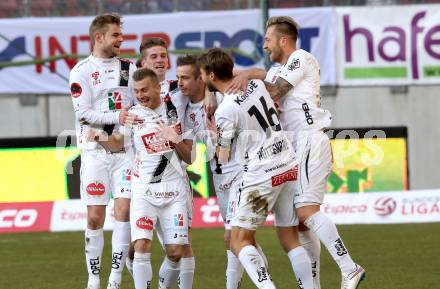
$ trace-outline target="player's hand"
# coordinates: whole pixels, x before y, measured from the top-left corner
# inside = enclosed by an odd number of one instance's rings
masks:
[[[175,144],[179,143],[183,140],[182,135],[177,133],[176,129],[174,127],[168,126],[162,121],[158,121],[157,124],[156,130],[158,131],[158,137],[162,138]]]
[[[95,142],[104,141],[107,139],[107,135],[102,133],[103,132],[90,128],[89,128],[86,135],[86,141],[89,142]]]
[[[134,114],[128,112],[132,105],[127,105],[120,110],[119,117],[119,124],[126,126],[130,126],[136,123],[142,123],[144,119]]]
[[[208,89],[205,89],[205,95],[204,102],[203,107],[204,105],[205,115],[207,115],[209,117],[213,116],[217,108],[217,101],[214,93],[209,91]]]
[[[228,94],[237,93],[241,91],[245,91],[247,87],[249,81],[247,72],[242,71],[234,70],[234,77],[231,82],[229,86],[226,88],[225,93],[230,93]]]

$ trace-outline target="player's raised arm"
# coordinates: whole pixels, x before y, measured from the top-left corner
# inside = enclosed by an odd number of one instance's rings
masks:
[[[238,93],[241,89],[243,92],[246,88],[250,79],[259,79],[264,80],[266,76],[266,72],[264,69],[256,68],[249,68],[251,69],[243,70],[238,70],[234,69],[234,77],[230,84],[226,89],[225,92],[228,93]]]
[[[278,77],[275,83],[265,82],[266,88],[274,101],[278,101],[288,92],[293,88],[293,85],[291,84],[287,81],[280,77]]]

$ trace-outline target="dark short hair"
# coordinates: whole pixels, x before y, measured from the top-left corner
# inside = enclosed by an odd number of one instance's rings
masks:
[[[269,28],[271,26],[275,26],[275,29],[278,34],[282,36],[286,36],[290,37],[292,41],[296,42],[297,40],[299,27],[297,23],[290,17],[286,16],[275,16],[270,18],[269,18],[266,24],[266,28]]]
[[[141,81],[146,78],[148,78],[154,83],[160,84],[158,78],[156,74],[153,70],[146,68],[139,68],[141,69],[137,69],[133,74],[133,80],[137,82],[137,81]]]
[[[199,77],[200,73],[200,68],[198,60],[198,57],[195,55],[191,55],[187,54],[189,55],[180,56],[177,58],[176,65],[177,67],[182,66],[188,65],[192,67],[193,73],[194,78],[195,78]]]
[[[122,26],[121,16],[119,14],[115,13],[110,13],[112,14],[105,14],[96,16],[92,22],[89,28],[89,35],[93,46],[95,40],[94,37],[94,33],[99,32],[103,34],[107,32],[109,23],[110,24],[115,24],[119,26]]]
[[[162,38],[158,37],[151,37],[143,40],[140,46],[139,51],[141,55],[141,57],[144,57],[144,52],[148,49],[152,47],[159,46],[161,46],[167,49],[167,45],[165,41]]]
[[[211,48],[206,52],[201,55],[198,60],[200,68],[202,68],[205,72],[209,74],[209,73],[213,72],[217,78],[223,81],[229,80],[233,78],[233,72],[234,62],[232,58],[229,53],[227,53],[224,49],[218,48]]]

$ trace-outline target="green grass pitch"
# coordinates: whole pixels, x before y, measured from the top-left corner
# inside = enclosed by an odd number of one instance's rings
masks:
[[[358,289],[433,289],[440,288],[440,223],[428,224],[382,225],[361,225],[339,226],[339,230],[354,260],[363,265],[367,272],[366,279]],[[74,232],[70,233],[34,233],[0,234],[0,289],[82,289],[86,287],[86,273],[83,249],[83,232]],[[225,289],[225,268],[226,260],[221,229],[198,229],[193,231],[194,248],[196,257],[195,289]],[[257,232],[257,237],[269,260],[269,269],[278,289],[296,288],[290,264],[279,246],[272,228],[265,228]],[[323,289],[333,289],[340,288],[340,272],[324,248],[322,248],[321,283]],[[110,259],[111,232],[106,232],[105,237],[106,244],[103,259],[102,288],[106,289],[106,281],[109,273]],[[159,246],[155,244],[153,252],[153,269],[154,273],[153,288],[157,288],[157,272],[163,255]],[[125,269],[122,289],[130,289],[134,288],[130,275]],[[255,288],[246,275],[240,288],[245,289]]]

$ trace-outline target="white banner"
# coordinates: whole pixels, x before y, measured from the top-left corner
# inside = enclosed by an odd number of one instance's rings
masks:
[[[440,190],[424,190],[422,191],[392,192],[382,193],[367,193],[345,194],[327,194],[321,209],[328,216],[337,224],[372,224],[405,223],[440,222]]]
[[[346,7],[336,8],[337,19],[338,85],[385,85],[408,84],[438,84],[440,80],[440,5],[398,5],[400,6]]]
[[[337,224],[378,224],[403,223],[440,222],[440,190],[415,191],[376,193],[326,194],[321,210]],[[53,207],[50,225],[50,231],[80,231],[86,229],[86,206],[79,200],[71,200],[69,201],[55,201]],[[203,199],[195,197],[192,228],[223,227],[216,198]],[[106,209],[106,218],[104,229],[110,231],[113,227],[113,200]],[[266,225],[273,225],[274,218],[272,214],[268,217]]]
[[[50,231],[54,232],[61,231],[81,231],[85,230],[87,223],[87,209],[85,204],[80,200],[68,200],[66,201],[55,201],[53,206],[50,227]],[[114,222],[113,211],[113,200],[111,200],[106,208],[106,219],[104,225],[104,230],[112,230]]]
[[[234,54],[237,68],[248,68],[252,66],[262,66],[264,54],[262,49],[263,35],[263,26],[259,10],[245,10],[241,11],[195,12],[149,15],[131,15],[123,17],[123,31],[125,40],[122,47],[124,54],[138,54],[139,46],[143,38],[154,36],[162,37],[170,44],[169,49],[173,52],[187,50],[196,50],[214,47],[237,48],[242,51]],[[93,17],[64,17],[62,18],[38,18],[4,19],[0,20],[0,63],[30,61],[68,54],[89,55],[91,48],[88,29]],[[303,8],[299,9],[272,9],[270,15],[288,15],[297,20],[301,27],[299,45],[303,48],[312,52],[321,63],[321,82],[325,85],[332,85],[336,84],[335,55],[334,15],[332,8]],[[76,59],[63,59],[42,64],[36,64],[21,66],[0,68],[0,93],[69,93],[68,84],[69,70],[77,63]],[[168,78],[175,79],[175,53],[171,58],[172,67],[168,74]]]

